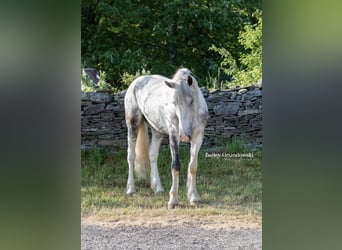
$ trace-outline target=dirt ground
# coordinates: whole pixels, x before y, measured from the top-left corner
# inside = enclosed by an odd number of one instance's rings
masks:
[[[81,232],[81,249],[86,250],[133,249],[210,249],[247,250],[262,250],[262,237],[261,218],[254,219],[244,216],[202,216],[194,217],[169,215],[150,218],[148,217],[125,217],[117,219],[98,219],[89,217],[82,219]]]

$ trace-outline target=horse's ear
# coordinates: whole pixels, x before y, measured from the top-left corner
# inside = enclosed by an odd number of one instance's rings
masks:
[[[166,85],[171,88],[175,88],[176,82],[170,81],[165,81]]]
[[[191,76],[189,74],[188,79],[188,85],[191,86],[193,82],[193,80]]]

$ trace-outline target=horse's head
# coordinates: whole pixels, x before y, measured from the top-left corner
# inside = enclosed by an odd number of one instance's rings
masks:
[[[184,142],[191,142],[193,124],[196,113],[198,107],[197,103],[198,101],[197,90],[195,89],[197,86],[197,82],[195,78],[191,75],[188,69],[183,68],[177,71],[177,72],[171,81],[165,81],[166,85],[174,90],[173,93],[173,103],[175,110],[176,115],[178,119],[178,123],[179,139]]]

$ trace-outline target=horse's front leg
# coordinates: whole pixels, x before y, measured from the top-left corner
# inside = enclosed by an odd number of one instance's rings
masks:
[[[172,185],[169,193],[170,197],[168,204],[168,208],[171,209],[176,208],[174,207],[178,205],[178,197],[179,177],[180,168],[179,151],[179,143],[178,136],[175,135],[177,134],[170,134],[170,147],[172,159],[171,171],[172,175]]]
[[[190,205],[198,205],[200,201],[200,198],[197,191],[196,182],[196,177],[198,162],[198,155],[203,139],[203,134],[199,133],[196,137],[192,138],[191,144],[191,148],[190,153],[191,153],[187,176],[187,196],[190,203]]]
[[[164,192],[164,190],[161,184],[157,164],[157,160],[158,158],[160,145],[162,141],[162,134],[153,129],[152,130],[152,138],[149,150],[149,156],[151,167],[151,188],[153,189],[155,193],[159,193]]]

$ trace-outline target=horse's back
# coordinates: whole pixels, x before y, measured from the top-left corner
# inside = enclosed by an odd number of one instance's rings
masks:
[[[136,91],[141,91],[150,92],[157,87],[166,88],[164,81],[169,79],[165,77],[160,75],[143,75],[145,76],[141,76],[134,80],[132,84]]]
[[[167,133],[168,121],[171,98],[172,94],[170,88],[165,84],[165,80],[169,79],[165,77],[160,75],[144,75],[146,76],[141,76],[134,80],[129,87],[126,93],[125,100],[125,109],[132,113],[139,114],[143,115],[148,122],[153,128],[162,133]]]
[[[163,105],[167,102],[169,102],[172,95],[172,93],[165,83],[168,78],[160,75],[146,75],[137,78],[131,85],[132,90],[139,106],[142,110],[145,110],[147,106],[153,106],[155,107]]]

